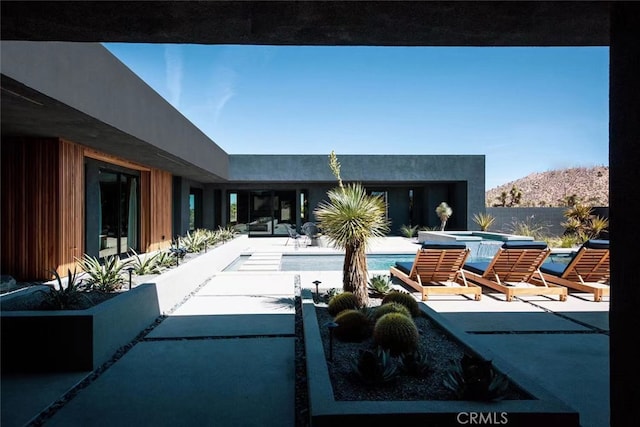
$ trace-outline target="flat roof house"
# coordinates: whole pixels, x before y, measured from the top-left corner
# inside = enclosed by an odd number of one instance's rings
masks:
[[[287,236],[286,224],[297,226],[314,219],[313,209],[337,183],[328,165],[328,155],[235,155],[226,153],[100,44],[90,43],[3,41],[1,45],[2,119],[2,272],[24,280],[49,279],[47,270],[54,268],[63,276],[74,265],[74,257],[110,255],[152,251],[169,246],[172,238],[194,229],[232,225],[251,236]],[[368,190],[385,198],[392,230],[396,235],[402,225],[438,226],[435,207],[445,200],[456,212],[447,225],[452,229],[468,229],[473,214],[484,210],[485,157],[481,155],[339,155],[344,181],[362,182]]]

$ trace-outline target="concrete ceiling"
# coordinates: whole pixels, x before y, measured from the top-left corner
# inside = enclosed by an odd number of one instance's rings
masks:
[[[1,1],[1,40],[102,42],[287,45],[525,46],[607,46],[609,42],[609,2],[504,1],[500,2],[462,1],[332,1],[324,2],[302,1],[183,1],[91,2],[73,1],[61,2]],[[179,159],[162,158],[145,143],[3,76],[2,81],[2,133],[41,136],[60,136],[115,155],[134,156],[142,162],[202,182],[216,182],[221,178],[198,168],[186,168]]]

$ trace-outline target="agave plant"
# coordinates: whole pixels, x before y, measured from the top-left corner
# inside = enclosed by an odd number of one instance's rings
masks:
[[[130,259],[129,265],[133,268],[133,272],[137,275],[157,274],[161,274],[166,266],[161,263],[160,256],[165,252],[158,252],[152,255],[140,256],[135,250],[131,249],[133,255]]]
[[[474,222],[480,227],[481,231],[485,231],[489,230],[490,226],[494,223],[496,219],[495,217],[491,215],[486,213],[481,212],[477,214],[474,214],[473,219]]]
[[[420,377],[424,377],[431,373],[432,369],[431,360],[427,352],[422,352],[418,349],[408,353],[403,353],[400,358],[400,370],[409,375]]]
[[[50,286],[49,289],[39,291],[44,297],[42,308],[53,310],[65,310],[79,308],[92,302],[86,294],[87,289],[82,280],[78,280],[75,268],[73,273],[68,269],[67,282],[66,287],[56,269],[51,271],[57,282],[57,286]]]
[[[454,392],[457,398],[463,400],[488,401],[494,401],[503,399],[506,395],[509,385],[507,377],[494,369],[491,361],[487,361],[477,357],[466,354],[460,360],[451,362],[451,367],[447,373],[443,381],[445,387]]]
[[[368,282],[370,296],[374,297],[381,298],[388,294],[392,289],[390,280],[389,276],[383,275],[374,275]]]
[[[188,252],[192,253],[196,253],[200,252],[206,248],[208,241],[208,237],[206,231],[202,229],[197,229],[192,232],[186,232],[186,236],[181,239],[182,245]]]
[[[377,385],[387,383],[396,379],[399,374],[398,368],[390,354],[390,350],[385,350],[378,346],[375,351],[371,350],[366,350],[360,349],[357,356],[351,361],[352,371],[359,380],[368,385]]]
[[[129,261],[122,261],[116,256],[110,256],[105,258],[103,263],[97,258],[85,254],[82,259],[77,259],[82,270],[84,270],[88,277],[86,280],[87,285],[92,289],[104,292],[113,292],[122,288],[126,281],[123,270],[128,266]]]
[[[417,229],[418,231],[418,226],[402,225],[400,228],[400,233],[405,237],[409,238],[413,238],[415,236]]]

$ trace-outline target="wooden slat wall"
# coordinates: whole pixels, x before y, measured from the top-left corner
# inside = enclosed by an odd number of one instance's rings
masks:
[[[63,278],[69,269],[73,271],[76,258],[82,257],[84,249],[84,158],[87,149],[77,144],[55,138],[45,139],[23,138],[3,138],[1,145],[1,203],[0,266],[3,274],[10,274],[18,280],[50,280],[52,276],[49,270],[56,269]],[[165,171],[136,167],[140,171],[141,195],[141,246],[144,251],[153,251],[170,247],[172,231],[172,175]],[[99,153],[93,152],[89,157],[96,157]],[[128,163],[122,158],[119,163]]]
[[[58,139],[35,139],[19,138],[13,139],[3,138],[1,145],[2,206],[1,213],[1,260],[2,272],[10,274],[18,280],[48,280],[52,275],[46,270],[58,268],[59,253],[58,240],[61,231],[59,227],[59,173],[58,173],[60,146]]]
[[[81,258],[84,252],[84,188],[85,184],[84,173],[84,162],[83,147],[77,144],[60,140],[59,171],[59,225],[58,229],[60,233],[57,237],[59,258],[58,273],[62,276],[66,276],[69,269],[73,271],[76,266],[75,258]]]
[[[150,200],[149,206],[150,234],[150,238],[147,251],[153,251],[169,247],[171,242],[172,228],[171,220],[172,216],[172,174],[161,170],[151,169],[150,174],[150,190],[149,194]]]

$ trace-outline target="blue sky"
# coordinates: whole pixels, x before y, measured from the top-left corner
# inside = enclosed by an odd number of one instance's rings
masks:
[[[486,189],[538,172],[568,167],[608,165],[608,112],[609,50],[603,47],[559,48],[333,47],[124,44],[103,45],[229,154],[328,154],[334,149],[338,157],[342,154],[484,154],[486,158]]]

